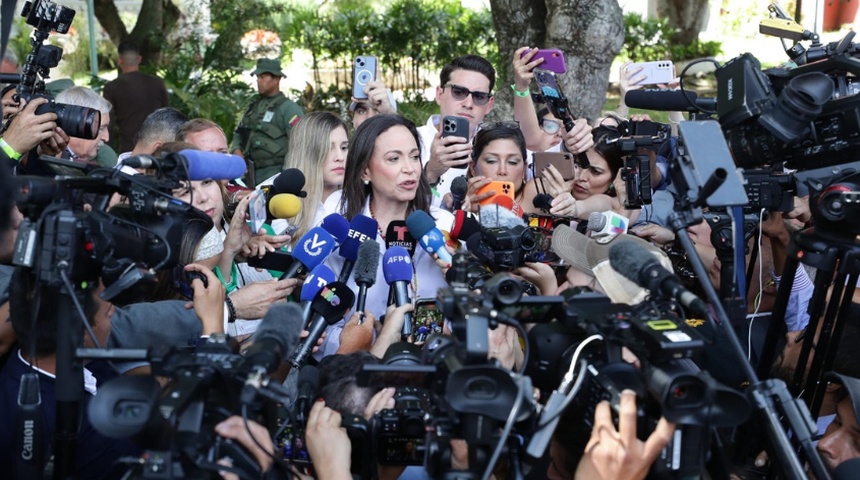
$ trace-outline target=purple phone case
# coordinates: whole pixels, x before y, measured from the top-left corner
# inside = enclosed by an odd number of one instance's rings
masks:
[[[537,66],[536,68],[547,70],[560,74],[566,73],[566,67],[563,52],[557,49],[539,49],[537,54],[530,61],[534,61],[540,58],[544,58],[544,62]],[[529,50],[523,53],[527,54],[532,50]]]

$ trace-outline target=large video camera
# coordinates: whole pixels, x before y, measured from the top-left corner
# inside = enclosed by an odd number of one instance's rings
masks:
[[[31,101],[37,98],[46,98],[48,102],[38,107],[35,114],[53,113],[57,114],[57,124],[67,134],[73,137],[88,139],[94,139],[98,136],[101,120],[99,111],[91,108],[57,103],[45,90],[45,79],[49,78],[50,69],[58,65],[63,53],[62,48],[51,45],[42,45],[52,31],[64,34],[68,32],[75,15],[75,10],[47,0],[27,1],[22,10],[21,16],[25,17],[27,24],[35,26],[33,36],[30,40],[32,47],[31,53],[27,57],[20,76],[16,78],[3,78],[8,83],[18,83],[15,100]]]
[[[616,140],[619,149],[624,157],[624,164],[620,171],[626,186],[626,195],[623,200],[625,208],[630,209],[640,208],[651,203],[652,188],[651,181],[651,169],[659,154],[667,158],[671,156],[671,146],[670,142],[671,130],[670,125],[649,121],[635,122],[625,121],[618,124],[618,131],[621,136]]]

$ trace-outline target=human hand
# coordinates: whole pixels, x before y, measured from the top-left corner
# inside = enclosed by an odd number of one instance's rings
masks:
[[[380,114],[395,113],[396,111],[394,107],[390,102],[389,91],[385,86],[384,82],[380,81],[371,81],[366,84],[364,91],[368,96],[367,100],[368,105]]]
[[[324,331],[321,335],[312,349],[312,353],[317,353],[324,342],[327,335],[328,334]],[[310,335],[310,332],[307,330],[302,330],[299,335],[300,342],[302,341]]]
[[[8,129],[4,131],[2,137],[13,150],[23,155],[42,142],[49,139],[54,135],[57,128],[57,115],[53,113],[45,113],[38,115],[35,112],[38,107],[48,102],[43,96],[28,101],[22,100],[20,110],[9,123]]]
[[[648,77],[643,73],[641,73],[644,67],[640,66],[631,69],[633,62],[627,61],[620,67],[619,74],[619,86],[621,101],[623,104],[626,93],[632,90],[642,89],[642,86],[638,84]]]
[[[414,304],[407,303],[398,307],[391,305],[388,308],[385,317],[385,321],[374,343],[370,350],[373,355],[381,359],[390,345],[400,341],[406,314],[414,311]]]
[[[639,225],[631,229],[630,232],[641,238],[645,239],[662,247],[674,241],[675,239],[675,234],[671,230],[656,224],[650,224]]]
[[[472,147],[467,138],[454,136],[442,137],[441,132],[437,132],[431,144],[430,155],[425,168],[426,177],[430,183],[435,183],[449,168],[468,165],[471,160],[470,158]]]
[[[533,70],[543,62],[545,58],[539,58],[533,61],[531,60],[537,53],[538,49],[530,49],[530,47],[521,47],[514,52],[512,63],[513,67],[514,83],[517,90],[522,92],[528,90],[531,81],[534,77]],[[525,51],[529,52],[522,56]]]
[[[809,222],[811,219],[811,213],[809,205],[809,196],[804,196],[800,197],[794,197],[794,207],[792,211],[788,212],[785,216],[790,219],[795,219],[803,223]]]
[[[522,358],[522,351],[519,346],[518,333],[516,329],[510,326],[500,324],[494,329],[488,331],[489,350],[488,348],[488,359],[495,358],[500,362],[501,366],[509,370],[513,370],[517,363],[517,357]]]
[[[249,216],[248,210],[250,202],[260,194],[260,191],[255,191],[250,194],[243,196],[238,203],[234,214],[231,220],[227,234],[223,243],[224,247],[224,252],[222,252],[222,261],[225,254],[235,257],[236,254],[242,251],[243,247],[252,237],[252,233],[247,223]]]
[[[206,277],[206,286],[200,278],[194,278],[191,283],[193,291],[193,307],[198,318],[201,322],[202,328],[202,335],[208,335],[224,332],[224,306],[226,291],[223,285],[213,271],[205,266],[198,264],[190,264],[183,267],[186,272],[198,272]]]
[[[373,315],[369,312],[365,312],[366,319],[360,322],[361,316],[358,312],[354,312],[341,331],[339,339],[340,343],[336,354],[347,354],[362,350],[369,351],[373,341],[373,331],[375,319]]]
[[[246,258],[256,256],[261,258],[267,253],[271,253],[289,243],[291,239],[291,235],[268,235],[262,228],[257,234],[252,236],[242,247],[242,253]]]
[[[554,197],[551,203],[550,214],[563,217],[577,218],[577,202],[569,192]]]
[[[365,420],[369,421],[382,410],[387,409],[391,409],[395,407],[395,402],[394,397],[396,389],[392,387],[387,387],[377,392],[368,403],[364,410],[363,415]]]
[[[60,156],[67,146],[69,141],[69,137],[61,128],[57,127],[49,138],[41,142],[38,147],[38,153],[42,155],[55,156]]]
[[[523,266],[513,271],[514,274],[535,285],[538,289],[541,295],[553,295],[558,287],[554,270],[549,264],[536,262],[526,262]]]
[[[782,212],[776,211],[767,212],[766,218],[761,223],[760,227],[762,234],[773,240],[782,240],[787,246],[788,242],[789,233],[785,225]]]
[[[493,196],[498,192],[494,190],[485,191],[479,194],[477,192],[482,188],[490,184],[493,180],[492,178],[478,175],[468,178],[467,185],[467,193],[464,199],[462,210],[469,212],[476,213],[480,212],[480,202]]]
[[[248,452],[252,454],[255,459],[260,466],[262,472],[268,471],[271,466],[273,461],[274,447],[271,437],[265,427],[249,419],[247,429],[242,417],[234,415],[216,425],[215,432],[222,437],[235,440]],[[226,473],[221,476],[226,479],[238,478],[236,475]]]
[[[540,173],[543,186],[546,193],[553,197],[556,197],[571,192],[574,183],[574,179],[565,180],[559,170],[553,164],[548,164],[548,166]]]
[[[574,119],[574,127],[569,131],[564,131],[564,143],[568,152],[575,154],[585,152],[594,145],[592,131],[591,127],[588,123],[587,119],[583,118]]]
[[[230,296],[236,310],[237,318],[248,319],[262,318],[268,310],[272,303],[286,299],[292,292],[298,283],[298,279],[294,279],[277,280],[254,282],[236,290]]]
[[[309,412],[305,433],[305,445],[314,465],[317,474],[317,478],[331,480],[351,480],[352,476],[350,472],[351,444],[345,429],[341,425],[342,420],[340,413],[325,406],[324,400],[317,400]]]
[[[589,441],[585,449],[585,453],[577,467],[575,479],[628,480],[645,479],[651,465],[672,437],[675,427],[664,418],[660,419],[654,431],[644,443],[636,437],[637,414],[635,393],[625,389],[621,394],[618,418],[618,429],[615,428],[609,403],[605,401],[599,403],[595,410],[594,424]]]

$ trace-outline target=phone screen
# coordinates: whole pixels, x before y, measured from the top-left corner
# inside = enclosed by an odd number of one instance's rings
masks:
[[[415,342],[423,342],[431,333],[441,333],[444,319],[442,312],[438,310],[435,299],[419,299],[416,303],[415,309],[412,318],[412,330]]]

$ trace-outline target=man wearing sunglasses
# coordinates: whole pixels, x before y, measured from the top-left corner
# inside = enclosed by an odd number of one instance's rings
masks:
[[[436,90],[436,101],[440,108],[440,114],[431,116],[426,124],[418,128],[421,139],[421,156],[427,178],[440,197],[449,192],[451,183],[456,176],[465,175],[470,161],[471,145],[470,141],[474,134],[477,126],[492,109],[494,101],[492,93],[495,81],[495,71],[491,63],[482,57],[475,55],[465,55],[455,59],[443,68],[440,74],[440,83]],[[441,119],[446,116],[455,116],[466,118],[469,123],[469,138],[457,136],[441,137]]]

